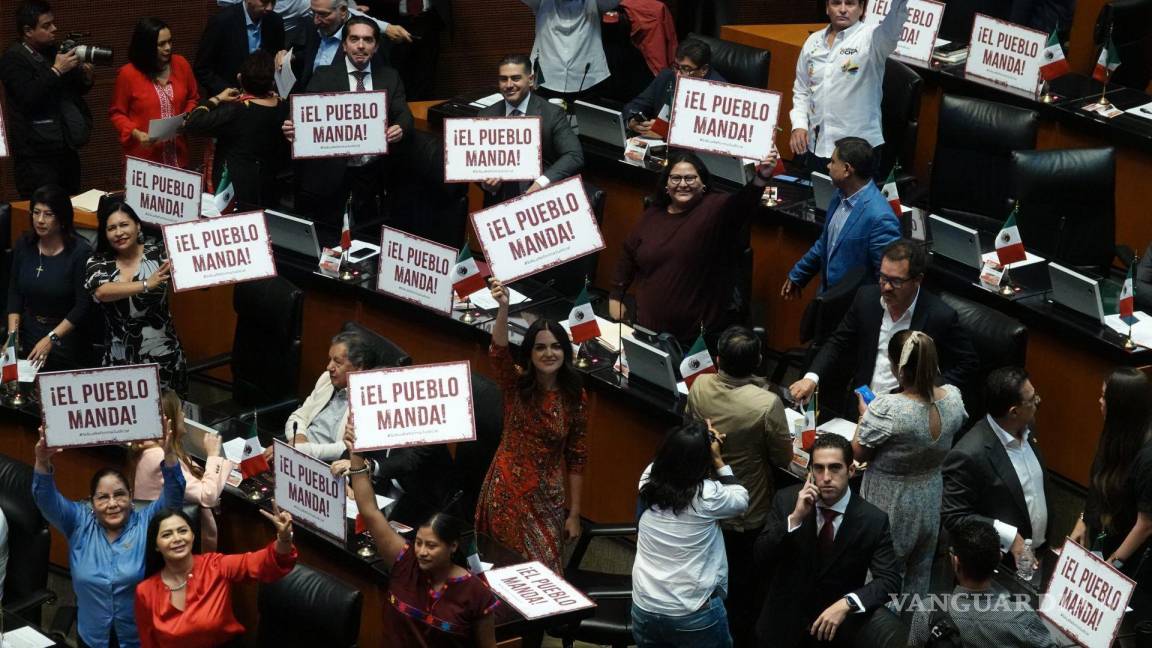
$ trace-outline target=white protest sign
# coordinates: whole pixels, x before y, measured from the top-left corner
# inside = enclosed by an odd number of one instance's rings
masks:
[[[276,439],[274,454],[275,493],[274,498],[279,507],[292,515],[294,522],[302,523],[342,542],[346,542],[346,511],[347,501],[344,477],[336,478],[332,476],[329,464],[309,456]]]
[[[484,573],[492,591],[528,619],[535,619],[592,607],[594,603],[570,583],[562,579],[538,561],[534,561],[512,566],[495,568]]]
[[[41,402],[42,417],[47,445],[56,448],[102,445],[163,438],[158,365],[148,364],[62,372],[40,372],[36,379]]]
[[[453,293],[451,274],[458,252],[454,249],[384,225],[381,236],[380,268],[377,277],[376,290],[441,313],[450,315],[452,311]]]
[[[680,76],[677,81],[668,137],[668,145],[757,160],[765,159],[772,149],[781,98],[778,92],[758,89],[684,76]]]
[[[550,185],[545,189],[521,196],[471,214],[472,223],[493,274],[506,284],[516,280],[603,249],[604,242],[580,177],[576,176]]]
[[[276,276],[276,268],[263,211],[255,211],[165,226],[163,230],[165,245],[172,262],[172,279],[174,290],[178,292],[212,286],[236,283]]]
[[[348,375],[348,384],[351,412],[356,431],[356,451],[475,440],[475,430],[469,362],[463,361],[355,372]]]
[[[977,13],[974,19],[969,52],[965,65],[965,77],[974,79],[987,85],[1008,87],[1035,96],[1038,89],[1039,71],[1042,61],[1041,55],[1045,48],[1047,34],[1042,32],[999,20]]]
[[[292,152],[293,159],[385,154],[389,151],[386,138],[388,97],[386,91],[358,92],[299,94],[291,96],[291,115],[295,130]]]
[[[2,111],[0,111],[0,158],[9,157],[9,150],[6,135],[6,131]]]
[[[1069,539],[1064,544],[1047,590],[1041,598],[1039,613],[1083,646],[1112,646],[1135,585],[1134,581],[1122,574],[1111,565]]]
[[[542,162],[541,117],[523,117],[444,119],[445,182],[471,182],[492,179],[504,181],[513,180],[533,180],[542,174]]]
[[[192,221],[200,218],[201,210],[202,174],[129,156],[126,163],[125,180],[125,202],[135,210],[140,219],[146,222],[161,225]]]
[[[945,6],[943,3],[930,0],[907,0],[908,16],[902,28],[901,36],[895,53],[900,56],[927,64],[930,62]],[[867,6],[869,24],[878,24],[888,13],[891,6],[891,0],[876,0]]]

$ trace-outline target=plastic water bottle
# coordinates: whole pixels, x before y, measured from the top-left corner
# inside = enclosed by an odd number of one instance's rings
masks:
[[[1023,551],[1016,561],[1017,571],[1018,578],[1031,585],[1036,571],[1036,559],[1032,547],[1032,542],[1029,538],[1024,541],[1024,547]]]

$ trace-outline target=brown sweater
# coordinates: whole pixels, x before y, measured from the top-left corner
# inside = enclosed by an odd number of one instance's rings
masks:
[[[637,309],[634,321],[652,330],[671,333],[681,339],[694,338],[702,322],[709,331],[715,331],[723,323],[725,312],[732,303],[736,266],[740,250],[735,249],[738,235],[754,212],[763,189],[750,182],[736,194],[708,193],[690,211],[670,215],[665,208],[654,206],[647,209],[623,245],[613,284],[612,297],[620,299],[635,282]]]

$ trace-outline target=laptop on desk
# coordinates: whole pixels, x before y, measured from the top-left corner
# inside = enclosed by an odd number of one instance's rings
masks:
[[[825,213],[836,194],[836,189],[829,175],[818,172],[812,172],[810,177],[813,193],[813,201],[815,210],[821,214]]]
[[[929,233],[931,237],[931,252],[935,255],[939,255],[956,261],[964,265],[978,270],[982,268],[982,252],[979,233],[977,230],[949,220],[934,214],[930,214],[928,219]]]
[[[622,151],[626,145],[627,139],[624,119],[620,111],[604,107],[583,101],[578,100],[573,103],[573,111],[576,119],[579,135],[617,148]]]
[[[1057,263],[1050,262],[1048,266],[1051,283],[1050,301],[1092,318],[1103,324],[1105,318],[1100,280],[1091,278]]]
[[[320,258],[322,249],[318,241],[315,224],[311,221],[274,210],[265,210],[266,220],[271,241],[275,247],[307,257],[314,262],[318,262]]]
[[[712,175],[726,180],[739,186],[744,186],[751,178],[751,167],[740,158],[701,151],[695,151]]]
[[[620,337],[622,348],[628,364],[629,380],[638,379],[667,391],[673,394],[677,393],[677,380],[671,357],[668,353],[648,344],[635,339],[629,333]]]

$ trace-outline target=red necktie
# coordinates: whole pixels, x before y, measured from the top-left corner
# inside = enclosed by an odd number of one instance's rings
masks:
[[[834,522],[839,512],[830,508],[819,508],[820,511],[823,516],[823,525],[820,530],[818,537],[818,546],[821,551],[827,551],[832,547],[835,536],[835,527]]]
[[[356,86],[355,91],[360,92],[366,91],[364,80],[368,73],[365,71],[355,71],[351,73],[356,77]]]
[[[406,12],[408,16],[415,17],[423,13],[423,0],[406,0]]]

